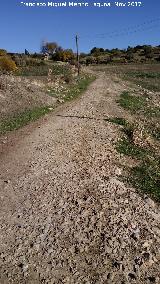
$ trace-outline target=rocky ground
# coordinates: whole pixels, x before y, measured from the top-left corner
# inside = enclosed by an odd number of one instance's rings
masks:
[[[159,224],[159,209],[157,204],[146,196],[141,196],[135,189],[127,187],[120,181],[121,169],[118,163],[125,158],[118,155],[113,147],[118,137],[118,127],[104,120],[105,117],[127,115],[115,102],[119,94],[128,88],[124,83],[114,81],[107,75],[101,73],[85,94],[80,98],[66,105],[35,123],[2,138],[1,139],[0,192],[0,284],[48,283],[89,284],[93,283],[118,284],[136,283],[141,284],[160,283],[158,271],[160,231]]]

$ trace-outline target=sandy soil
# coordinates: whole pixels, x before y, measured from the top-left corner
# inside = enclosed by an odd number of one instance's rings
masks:
[[[12,283],[16,284],[47,283],[89,284],[93,283],[118,284],[135,283],[140,284],[159,283],[158,270],[158,252],[160,236],[158,205],[148,197],[143,197],[132,188],[126,187],[120,180],[121,169],[118,165],[121,158],[114,149],[114,144],[118,137],[118,127],[104,120],[105,117],[127,115],[124,111],[117,106],[116,101],[119,94],[128,87],[123,82],[116,82],[102,72],[81,98],[63,106],[56,111],[35,123],[1,138],[0,193],[0,282],[5,284]]]

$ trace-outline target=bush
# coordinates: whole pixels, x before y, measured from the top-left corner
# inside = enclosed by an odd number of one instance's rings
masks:
[[[9,57],[7,56],[4,56],[0,57],[0,70],[3,72],[13,72],[17,70],[18,69],[15,62]]]
[[[85,63],[86,65],[86,58],[80,58],[80,64],[84,65]]]
[[[111,62],[111,56],[109,55],[102,55],[104,56],[99,56],[98,59],[98,63],[101,64],[106,64],[110,62]]]
[[[19,55],[15,55],[13,56],[12,57],[13,61],[15,62],[18,67],[25,67],[26,65],[26,56],[24,55],[25,56]]]
[[[93,64],[97,63],[96,62],[96,58],[93,56],[90,56],[86,57],[86,65]]]
[[[42,60],[38,58],[33,57],[35,58],[25,55],[21,55],[21,54],[19,55],[13,55],[12,58],[14,62],[15,62],[18,67],[28,67],[26,66],[33,67],[31,66],[35,67],[43,65],[45,65],[45,62]]]
[[[33,55],[32,53],[32,58],[36,58],[42,60],[44,59],[44,55],[43,54],[35,53]]]
[[[73,51],[71,49],[67,49],[65,50],[61,50],[54,53],[56,54],[53,54],[52,59],[55,61],[70,62],[74,60],[75,58]]]
[[[64,73],[63,79],[67,84],[71,83],[73,81],[73,77],[71,73],[66,73],[65,75]]]
[[[5,56],[7,53],[7,51],[3,49],[0,49],[0,56]]]
[[[18,73],[17,71],[17,76],[48,76],[49,69],[52,69],[52,75],[55,76],[60,75],[62,76],[71,72],[69,65],[49,64],[44,63],[46,62],[41,62],[40,68],[37,68],[37,66],[27,66],[23,68],[19,68]]]
[[[26,65],[29,66],[33,67],[31,66],[35,67],[34,66],[36,67],[37,65],[37,67],[43,65],[45,65],[45,62],[42,60],[37,59],[33,58],[30,58],[26,59]]]

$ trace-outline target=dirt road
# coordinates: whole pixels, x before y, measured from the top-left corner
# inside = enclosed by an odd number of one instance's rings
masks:
[[[151,199],[142,197],[132,188],[127,188],[119,179],[122,170],[118,166],[120,159],[114,148],[114,144],[118,136],[118,127],[104,120],[105,117],[116,116],[121,116],[123,111],[117,106],[116,101],[117,96],[128,87],[121,82],[117,83],[112,80],[102,72],[97,79],[82,97],[66,105],[32,125],[26,127],[11,134],[6,138],[1,139],[0,190],[0,284],[12,283],[16,284],[61,283],[75,284],[108,283],[118,284],[131,283],[159,283],[158,272],[158,246],[160,238],[160,231],[158,227],[159,212],[157,206]]]

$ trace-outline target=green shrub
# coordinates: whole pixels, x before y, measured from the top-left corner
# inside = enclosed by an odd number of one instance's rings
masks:
[[[123,139],[119,140],[117,144],[116,148],[118,152],[124,154],[128,156],[134,157],[138,159],[142,159],[146,156],[148,152],[147,150],[142,148],[142,147],[137,146],[133,143],[127,138],[123,137]]]
[[[111,118],[107,118],[103,120],[114,123],[119,125],[126,126],[127,125],[127,121],[123,118],[119,117],[115,117]]]
[[[160,201],[160,161],[158,157],[156,160],[149,160],[145,161],[139,165],[131,169],[131,173],[132,175],[129,180],[130,181],[138,188],[139,188],[145,192],[151,194],[151,196],[155,197],[157,201]]]

